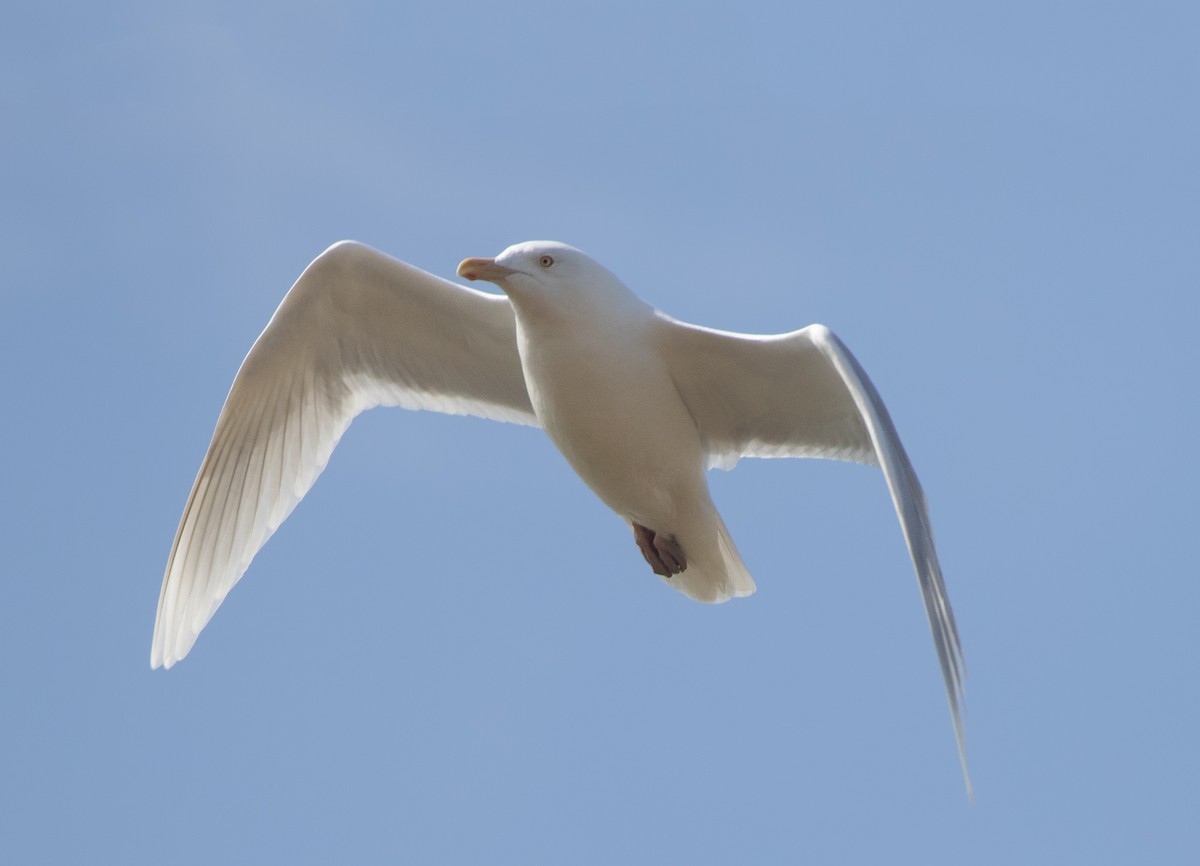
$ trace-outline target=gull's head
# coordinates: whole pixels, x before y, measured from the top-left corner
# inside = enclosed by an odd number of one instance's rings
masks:
[[[494,258],[468,258],[459,263],[457,274],[469,280],[483,280],[493,282],[514,300],[542,304],[579,303],[586,299],[610,297],[632,297],[630,292],[610,271],[576,248],[555,241],[530,241],[510,246]]]

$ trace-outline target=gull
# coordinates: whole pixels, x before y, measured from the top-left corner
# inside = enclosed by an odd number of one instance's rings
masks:
[[[741,457],[815,457],[877,465],[882,470],[913,562],[945,685],[964,779],[970,793],[961,712],[965,668],[955,622],[942,577],[923,491],[880,396],[859,363],[835,334],[819,323],[785,334],[762,336],[721,331],[678,321],[642,301],[610,271],[577,249],[557,242],[535,241],[513,245],[494,258],[467,258],[457,267],[459,277],[493,282],[504,294],[483,292],[437,277],[357,242],[343,241],[323,252],[300,275],[245,358],[234,380],[180,521],[162,581],[150,665],[169,667],[183,658],[253,558],[315,482],[349,423],[362,411],[380,405],[465,414],[542,428],[588,487],[629,526],[638,549],[654,573],[689,598],[712,604],[755,592],[754,582],[708,492],[707,469],[732,467]]]

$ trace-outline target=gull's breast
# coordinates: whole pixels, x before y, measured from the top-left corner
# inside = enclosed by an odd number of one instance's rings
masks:
[[[522,362],[533,406],[544,429],[581,478],[609,507],[628,518],[654,525],[673,518],[678,497],[695,495],[697,483],[704,485],[704,457],[699,434],[692,418],[678,394],[664,361],[643,342],[632,340],[606,340],[599,334],[561,334],[521,340]]]

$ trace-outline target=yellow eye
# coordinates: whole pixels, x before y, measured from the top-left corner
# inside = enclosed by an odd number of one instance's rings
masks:
[[[554,263],[554,259],[549,255],[544,255],[539,258],[539,263],[542,267],[547,268],[551,267]]]

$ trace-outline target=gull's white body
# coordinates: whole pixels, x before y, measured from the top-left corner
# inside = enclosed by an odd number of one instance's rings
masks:
[[[913,560],[942,670],[965,774],[966,769],[961,724],[962,656],[939,567],[923,493],[880,397],[852,355],[829,330],[818,324],[789,334],[757,336],[715,331],[678,322],[639,301],[614,275],[575,249],[546,241],[516,245],[497,258],[465,260],[459,273],[470,263],[503,288],[507,297],[477,292],[413,268],[359,244],[344,242],[328,249],[305,270],[251,350],[235,379],[181,520],[164,576],[151,655],[152,666],[170,666],[183,657],[257,552],[312,485],[353,416],[375,405],[395,405],[542,426],[586,484],[624,520],[675,538],[687,559],[686,569],[665,581],[696,600],[714,602],[754,592],[753,583],[709,495],[705,471],[712,466],[730,467],[742,456],[835,458],[879,465],[883,471]]]
[[[671,326],[617,283],[604,287],[600,273],[588,283],[592,295],[563,304],[510,287],[508,291],[517,316],[517,342],[531,402],[544,429],[575,470],[602,501],[630,524],[637,523],[674,537],[687,555],[687,569],[667,582],[699,601],[714,602],[752,593],[755,586],[710,498],[706,476],[708,457],[697,425],[675,386],[664,331]]]

